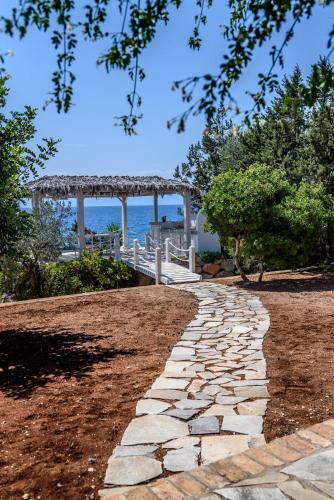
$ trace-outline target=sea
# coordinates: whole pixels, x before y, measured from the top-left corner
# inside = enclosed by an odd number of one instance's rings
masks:
[[[85,206],[85,227],[97,232],[102,232],[106,231],[107,225],[111,223],[118,223],[121,229],[122,219],[120,206]],[[141,205],[136,206],[132,205],[128,205],[128,235],[130,245],[134,239],[138,239],[144,245],[145,234],[149,231],[149,226],[153,219],[153,206],[149,205],[145,206]],[[162,217],[166,217],[167,221],[178,221],[183,219],[178,210],[182,205],[159,205],[159,221]],[[76,207],[72,207],[72,212],[68,219],[69,228],[76,219]]]

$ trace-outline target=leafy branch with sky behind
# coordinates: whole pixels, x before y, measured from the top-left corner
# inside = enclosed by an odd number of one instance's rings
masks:
[[[116,69],[127,71],[132,83],[132,90],[127,96],[129,112],[117,118],[127,134],[134,134],[141,115],[140,108],[142,103],[138,87],[146,75],[141,63],[142,55],[155,39],[160,25],[168,25],[174,12],[179,12],[184,0],[90,0],[83,6],[73,0],[14,0],[11,12],[1,16],[2,31],[11,36],[25,37],[33,27],[43,32],[48,32],[57,54],[55,69],[52,76],[52,88],[49,101],[55,105],[58,111],[68,111],[74,102],[73,89],[76,77],[74,69],[78,41],[101,42],[101,53],[97,58],[97,64],[105,67],[107,72]],[[221,34],[226,42],[226,49],[222,50],[220,63],[215,73],[208,72],[200,75],[191,75],[174,83],[173,88],[180,91],[186,109],[168,122],[169,126],[176,124],[178,131],[183,131],[187,120],[191,114],[204,113],[207,119],[211,119],[219,107],[243,116],[247,122],[264,108],[268,94],[274,91],[278,85],[277,67],[284,65],[284,56],[298,24],[305,25],[319,4],[325,9],[332,5],[332,0],[315,1],[311,0],[287,0],[278,2],[254,0],[246,2],[242,0],[230,0],[228,4],[221,7]],[[242,77],[243,73],[252,61],[256,50],[268,42],[271,64],[257,75],[257,89],[247,89],[252,103],[249,109],[240,109],[232,87]],[[188,46],[195,51],[200,50],[203,42],[203,30],[211,9],[218,0],[193,0],[196,8],[193,30],[188,39]],[[331,73],[321,73],[315,65],[312,77],[302,88],[303,99],[308,106],[314,104],[316,90],[320,87],[327,89],[333,88],[333,78]],[[332,53],[334,29],[330,27],[324,45],[323,56],[329,59]],[[280,35],[280,43],[270,43],[276,34]]]

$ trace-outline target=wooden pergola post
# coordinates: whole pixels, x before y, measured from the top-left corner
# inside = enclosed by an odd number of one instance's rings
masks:
[[[183,195],[183,201],[184,223],[184,235],[185,239],[186,247],[189,248],[191,244],[191,199],[190,192],[186,191]]]
[[[158,213],[158,192],[155,191],[154,194],[153,198],[154,204],[154,222],[157,223],[158,221],[159,216]]]
[[[37,209],[41,199],[41,195],[37,192],[35,190],[32,195],[32,211],[36,210]]]
[[[127,197],[126,195],[122,195],[121,199],[122,207],[122,245],[123,249],[127,249],[128,247],[128,218],[127,201]]]
[[[85,248],[85,231],[84,210],[84,197],[82,193],[83,192],[80,192],[77,197],[77,220],[79,248],[80,254]]]

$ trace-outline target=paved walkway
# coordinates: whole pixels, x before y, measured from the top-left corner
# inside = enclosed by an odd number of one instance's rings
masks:
[[[269,316],[258,298],[241,289],[205,282],[180,285],[175,287],[195,294],[200,303],[197,316],[186,328],[181,339],[173,349],[164,371],[138,403],[136,409],[136,415],[125,431],[120,445],[115,448],[109,460],[104,483],[109,487],[133,486],[160,476],[164,471],[175,472],[192,470],[200,464],[207,464],[264,444],[263,421],[268,399],[265,361],[262,350],[263,338],[269,327]]]

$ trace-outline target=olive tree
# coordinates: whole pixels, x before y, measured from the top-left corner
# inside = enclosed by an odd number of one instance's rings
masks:
[[[25,185],[29,177],[37,175],[38,168],[42,168],[47,160],[56,154],[56,141],[49,139],[44,139],[42,143],[34,148],[31,145],[36,133],[34,122],[38,111],[26,105],[22,111],[7,111],[6,107],[9,90],[6,85],[8,78],[0,74],[0,260],[7,255],[15,252],[17,242],[23,237],[29,235],[32,229],[32,217],[22,207],[28,194]]]

